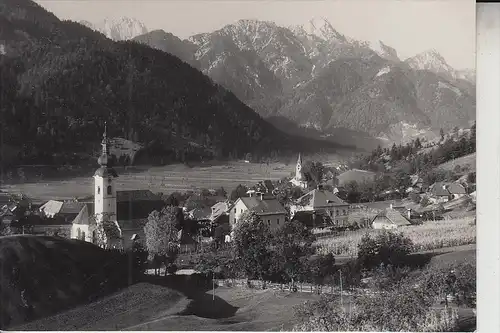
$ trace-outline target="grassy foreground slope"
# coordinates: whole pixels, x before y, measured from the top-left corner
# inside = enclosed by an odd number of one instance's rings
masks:
[[[82,303],[86,303],[112,291],[116,287],[120,285],[117,279],[123,279],[112,272],[117,270],[112,266],[116,259],[111,253],[89,243],[55,237],[27,235],[10,236],[0,237],[0,328],[12,327],[42,317],[48,316]]]

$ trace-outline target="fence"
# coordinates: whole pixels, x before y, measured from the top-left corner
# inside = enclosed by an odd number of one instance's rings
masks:
[[[317,285],[309,283],[302,283],[296,282],[295,285],[296,290],[292,290],[295,288],[292,283],[285,284],[259,280],[235,279],[214,279],[214,286],[253,289],[261,289],[259,290],[268,289],[282,291],[315,293],[322,294],[338,294],[341,292],[347,296],[353,293],[347,289],[341,289],[341,287],[336,285]]]

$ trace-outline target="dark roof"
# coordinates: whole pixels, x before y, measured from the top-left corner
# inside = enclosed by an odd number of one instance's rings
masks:
[[[462,185],[458,183],[436,182],[436,183],[432,185],[432,190],[431,188],[432,194],[433,194],[437,196],[447,196],[451,194],[466,194],[466,190],[465,189]]]
[[[437,182],[432,185],[431,190],[432,194],[436,196],[449,196],[450,194],[449,190],[448,192],[448,187],[449,183],[443,182]]]
[[[296,201],[298,205],[305,206],[310,206],[314,208],[317,207],[323,207],[344,205],[348,205],[348,204],[331,192],[326,190],[314,189],[301,197]]]
[[[94,176],[99,176],[104,178],[109,177],[118,177],[118,175],[116,171],[112,168],[110,167],[104,167],[104,166],[99,168],[95,171]]]
[[[274,199],[269,199],[265,198],[262,200],[260,200],[260,197],[244,197],[240,198],[248,209],[254,212],[258,215],[275,214],[286,214],[286,210],[284,208],[279,202],[278,200]]]
[[[332,221],[329,215],[322,211],[315,212],[309,211],[298,211],[293,215],[292,221],[298,221],[302,223],[306,226],[311,228],[320,226],[325,225],[331,225]]]
[[[160,211],[164,206],[164,202],[160,200],[158,201],[149,201],[117,202],[117,221],[123,221],[138,220],[147,219],[150,213],[155,210]],[[84,224],[88,224],[88,218],[94,214],[94,203],[86,203],[82,208],[82,209],[74,219],[73,223]]]
[[[189,215],[191,215],[193,219],[197,220],[206,219],[210,219],[212,212],[210,207],[206,207],[202,208],[196,208],[190,211],[189,210]]]
[[[123,191],[117,191],[117,202],[130,201],[155,201],[162,200],[160,196],[156,194],[149,190],[125,190]]]
[[[388,221],[390,223],[394,224],[398,226],[402,226],[411,225],[411,223],[397,210],[388,208],[386,211],[380,213],[373,219],[372,223],[376,221],[374,220],[380,219],[384,219]]]
[[[64,202],[60,210],[59,209],[59,214],[75,214],[75,216],[79,213],[85,204],[80,202]]]

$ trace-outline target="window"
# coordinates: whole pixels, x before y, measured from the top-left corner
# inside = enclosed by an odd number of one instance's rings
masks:
[[[236,218],[234,218],[234,224],[236,224]]]
[[[240,209],[240,213],[243,213],[243,209]]]
[[[99,185],[98,187],[97,192],[97,194],[100,194],[101,190]]]
[[[234,214],[236,214],[237,210],[238,209],[234,208]]]
[[[84,233],[82,230],[81,240],[84,240],[85,242],[86,238],[85,231]]]
[[[112,194],[112,188],[110,184],[107,188],[107,194],[110,195]]]
[[[270,220],[268,219],[267,223],[268,221],[268,225],[270,225]]]
[[[277,220],[277,224],[279,225],[280,221],[279,222],[279,217]]]

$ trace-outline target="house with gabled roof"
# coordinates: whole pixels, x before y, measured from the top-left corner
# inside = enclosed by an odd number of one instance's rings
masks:
[[[249,197],[242,197],[235,201],[235,203],[230,207],[229,214],[229,220],[232,228],[239,222],[239,221],[242,214],[248,211],[250,211],[256,214],[269,226],[271,230],[277,230],[285,221],[287,215],[285,208],[281,205],[277,199],[273,198],[265,198],[262,194],[258,195]]]
[[[343,226],[347,225],[350,205],[341,199],[332,192],[324,189],[320,186],[317,187],[296,200],[290,207],[290,213],[293,218],[296,213],[300,211],[305,211],[321,213],[325,213],[329,215],[334,225],[339,226]]]
[[[437,203],[441,203],[460,198],[467,194],[465,187],[459,183],[453,182],[435,182],[430,188],[430,193],[434,199],[433,201]]]
[[[398,210],[391,207],[376,215],[372,221],[372,227],[375,229],[395,229],[406,226],[411,225],[410,221]]]

